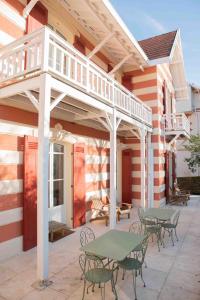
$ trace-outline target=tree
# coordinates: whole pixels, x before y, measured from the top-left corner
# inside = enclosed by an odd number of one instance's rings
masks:
[[[186,158],[185,161],[187,162],[188,166],[192,173],[196,172],[196,171],[200,166],[200,135],[191,135],[189,142],[189,144],[184,146],[186,150],[188,150],[191,154],[190,158]]]

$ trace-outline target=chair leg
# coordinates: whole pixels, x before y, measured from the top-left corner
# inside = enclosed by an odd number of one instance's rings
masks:
[[[83,300],[84,300],[85,294],[86,284],[86,280],[84,280],[83,294],[82,299]]]
[[[125,276],[125,274],[126,270],[124,268],[123,271],[122,280],[124,280]]]
[[[145,282],[143,278],[142,266],[140,270],[140,275],[144,285],[145,288],[146,286]]]
[[[101,296],[102,300],[103,300],[107,299],[105,297],[105,283],[104,283],[102,288],[101,289]]]
[[[111,281],[112,291],[115,296],[115,300],[118,300],[118,298],[115,285],[114,278],[112,278]]]
[[[176,228],[174,229],[176,238],[177,242],[179,240],[177,235]]]
[[[147,268],[147,264],[145,260],[144,262],[145,268]]]
[[[134,270],[132,271],[133,279],[133,285],[135,297],[135,300],[137,300],[136,287],[136,278]]]
[[[172,241],[173,247],[174,245],[173,232],[172,228],[169,232],[170,232],[170,236]]]
[[[158,250],[160,253],[160,248],[159,241],[160,243],[159,235],[158,233],[157,236],[157,240]]]

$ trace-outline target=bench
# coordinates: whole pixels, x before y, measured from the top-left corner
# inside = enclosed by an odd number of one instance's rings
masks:
[[[49,227],[50,241],[53,242],[54,233],[62,230],[62,234],[64,235],[64,233],[67,228],[66,224],[55,221],[49,221]]]

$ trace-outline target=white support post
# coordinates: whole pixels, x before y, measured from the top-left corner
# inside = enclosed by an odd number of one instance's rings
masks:
[[[152,133],[148,132],[147,137],[147,142],[148,160],[148,207],[153,207],[154,205],[154,164],[153,157],[154,159],[153,151],[153,147],[151,141],[151,134]]]
[[[116,140],[117,125],[116,110],[114,107],[113,112],[113,113],[110,118],[112,128],[110,130],[110,229],[111,229],[115,228],[116,224],[116,196],[117,186],[116,174],[116,170],[117,158],[116,160],[117,153],[116,155],[117,147],[117,138]]]
[[[140,132],[140,149],[141,155],[140,153],[141,159],[141,205],[144,209],[146,205],[145,197],[146,195],[146,175],[145,164],[146,160],[145,155],[145,149],[146,135],[146,131],[145,129],[141,129]]]
[[[99,52],[102,47],[114,36],[114,32],[112,32],[107,35],[109,36],[106,36],[93,50],[86,56],[90,59],[98,52]]]
[[[115,73],[127,60],[133,56],[133,53],[131,53],[126,56],[116,65],[114,67],[108,74],[111,75]]]
[[[40,85],[38,121],[38,166],[37,189],[37,277],[41,285],[48,286],[48,189],[49,149],[49,135],[50,113],[50,107],[51,85],[51,76],[47,74],[42,74],[41,77]]]

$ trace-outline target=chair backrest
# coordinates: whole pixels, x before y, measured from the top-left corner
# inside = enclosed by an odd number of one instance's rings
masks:
[[[79,264],[81,269],[83,273],[84,274],[85,274],[90,270],[97,269],[101,269],[105,268],[103,263],[101,259],[98,257],[86,254],[81,254],[79,257]]]
[[[82,247],[89,243],[91,241],[95,239],[95,235],[92,229],[88,227],[83,227],[80,232],[80,243]]]
[[[144,214],[144,209],[140,207],[139,209],[138,207],[138,216],[140,220],[141,220]]]
[[[173,223],[176,227],[178,224],[178,222],[180,214],[180,209],[175,215],[173,219]]]
[[[104,205],[101,199],[97,197],[95,197],[91,199],[92,203],[92,209],[101,210],[102,209]]]
[[[142,225],[140,221],[136,221],[132,223],[129,228],[129,232],[132,232],[136,234],[142,234],[143,230],[142,229]]]
[[[147,235],[144,240],[143,240],[141,245],[142,247],[142,257],[141,262],[143,265],[145,258],[146,253],[148,246],[148,237],[150,236]]]

